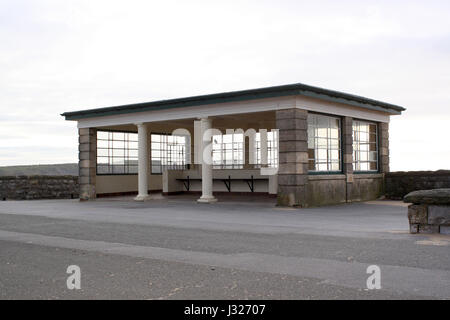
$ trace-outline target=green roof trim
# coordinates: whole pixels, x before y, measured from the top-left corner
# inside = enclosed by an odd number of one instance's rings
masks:
[[[399,114],[406,109],[400,106],[395,105],[351,94],[321,88],[298,83],[293,84],[238,91],[227,92],[173,99],[109,107],[62,113],[66,120],[76,120],[88,118],[123,114],[148,111],[196,106],[258,99],[298,95],[316,98],[333,102],[337,102],[368,109],[386,112],[393,114]]]

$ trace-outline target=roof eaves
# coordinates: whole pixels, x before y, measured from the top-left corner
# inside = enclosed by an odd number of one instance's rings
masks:
[[[205,95],[141,103],[109,107],[62,113],[66,120],[76,120],[102,116],[115,115],[153,110],[169,109],[176,108],[212,104],[267,98],[284,96],[301,95],[325,100],[333,102],[337,102],[379,111],[388,112],[392,114],[399,114],[406,109],[402,107],[371,99],[359,96],[302,84],[293,84],[288,85],[246,90]]]

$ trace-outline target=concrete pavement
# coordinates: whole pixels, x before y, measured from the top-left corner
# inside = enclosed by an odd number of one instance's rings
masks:
[[[443,236],[420,236],[407,234],[406,207],[401,202],[379,201],[310,209],[275,208],[271,202],[253,202],[225,201],[210,205],[197,204],[188,198],[176,197],[168,200],[159,198],[143,203],[136,203],[126,199],[83,202],[69,200],[0,202],[0,295],[1,299],[16,298],[89,298],[187,299],[216,298],[355,299],[450,298],[450,238]],[[65,288],[65,269],[70,264],[80,265],[82,272],[82,290],[70,291]],[[366,289],[367,267],[374,264],[381,268],[382,290],[370,290]]]

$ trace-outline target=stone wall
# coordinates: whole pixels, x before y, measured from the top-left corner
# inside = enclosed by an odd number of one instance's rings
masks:
[[[437,171],[418,171],[396,172],[390,172],[385,174],[385,192],[388,199],[401,200],[407,194],[413,191],[420,190],[426,190],[444,188],[450,188],[450,170],[441,170]]]
[[[450,235],[450,189],[443,188],[445,189],[421,190],[411,192],[404,197],[404,202],[411,203],[408,207],[408,216],[410,227],[410,233],[438,233]]]
[[[22,200],[45,199],[64,199],[79,198],[79,193],[78,176],[0,176],[0,200]]]

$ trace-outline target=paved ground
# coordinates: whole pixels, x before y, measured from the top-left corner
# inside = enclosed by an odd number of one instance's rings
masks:
[[[0,202],[0,299],[104,298],[109,299],[135,298],[140,299],[407,299],[450,299],[450,236],[409,235],[405,207],[402,202],[379,201],[310,209],[277,208],[269,201],[223,201],[213,205],[197,204],[189,197],[172,197],[166,200],[155,195],[152,201],[138,204],[125,197],[81,203],[75,200],[13,201]],[[66,286],[66,270],[69,265],[78,265],[81,269],[81,290],[68,290]],[[367,270],[368,265],[378,265],[381,270],[381,290],[366,290]]]

